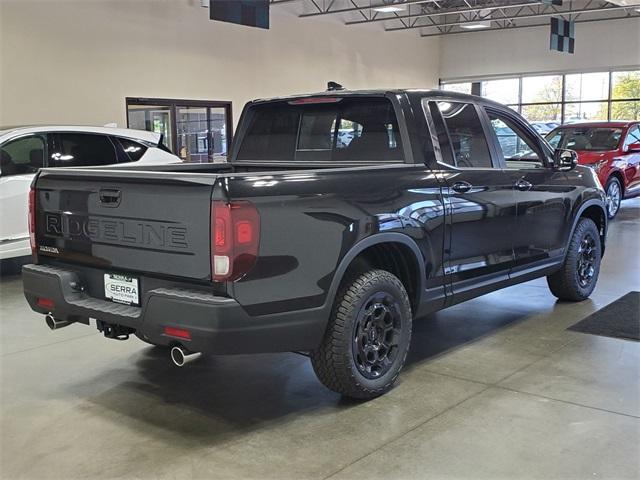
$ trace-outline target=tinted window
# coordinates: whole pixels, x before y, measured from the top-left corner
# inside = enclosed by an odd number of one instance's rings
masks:
[[[136,161],[140,160],[148,148],[144,145],[129,139],[117,137],[114,137],[116,141],[120,144],[129,161]]]
[[[27,136],[6,143],[0,149],[0,172],[2,176],[6,176],[22,174],[33,173],[44,166],[45,141],[43,137],[37,136]]]
[[[635,126],[630,128],[628,132],[627,137],[624,144],[624,149],[626,150],[629,145],[633,143],[637,143],[640,142],[640,126]]]
[[[77,133],[61,133],[55,149],[51,156],[51,165],[57,167],[66,167],[108,165],[117,163],[117,159],[115,149],[110,139],[104,135]]]
[[[239,160],[324,161],[403,161],[403,155],[398,126],[393,107],[387,99],[379,98],[343,98],[311,103],[288,102],[253,106],[249,113],[248,128],[243,138],[238,156]]]
[[[441,101],[436,104],[444,121],[453,152],[455,165],[464,168],[491,168],[492,164],[489,149],[479,116],[473,104]]]
[[[500,149],[507,168],[511,169],[542,168],[543,164],[539,154],[535,152],[538,150],[534,139],[509,118],[497,112],[491,111],[487,111],[490,121],[499,143]]]
[[[550,133],[546,140],[555,148],[564,148],[579,151],[608,151],[617,149],[622,133],[622,129],[618,128],[584,127],[569,127],[556,130]]]

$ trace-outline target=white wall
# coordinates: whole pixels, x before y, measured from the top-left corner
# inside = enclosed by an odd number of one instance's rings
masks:
[[[435,87],[438,82],[438,40],[426,41],[412,33],[386,34],[379,28],[345,26],[340,19],[301,19],[280,7],[272,8],[271,31],[209,21],[207,9],[200,7],[200,0],[0,0],[0,125],[35,123],[126,124],[125,96],[233,100],[235,121],[245,101],[255,98],[323,90],[328,80],[335,80],[351,88],[396,87]]]
[[[575,55],[549,51],[549,27],[542,27],[486,32],[469,33],[441,37],[440,66],[441,79],[462,79],[468,77],[482,77],[500,75],[543,72],[572,71],[584,71],[633,66],[640,66],[640,19],[630,19],[576,24],[576,34]]]

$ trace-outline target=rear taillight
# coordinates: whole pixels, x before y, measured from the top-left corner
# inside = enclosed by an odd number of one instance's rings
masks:
[[[236,202],[228,203],[220,201],[213,201],[211,212],[211,262],[212,278],[216,281],[233,281],[245,275],[254,265],[258,255],[260,231],[260,221],[257,209],[250,202]]]
[[[32,187],[29,193],[28,208],[28,224],[30,241],[30,245],[32,254],[36,253],[36,192],[36,190]]]

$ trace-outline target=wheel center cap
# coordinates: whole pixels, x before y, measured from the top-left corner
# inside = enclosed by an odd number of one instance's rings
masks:
[[[368,335],[369,340],[373,342],[374,341],[377,339],[377,331],[375,327],[370,327],[367,335]]]

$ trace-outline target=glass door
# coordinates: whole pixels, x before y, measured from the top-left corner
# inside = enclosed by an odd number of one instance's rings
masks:
[[[172,108],[168,106],[138,105],[130,105],[128,108],[128,128],[151,131],[162,134],[164,143],[166,147],[173,151],[174,149],[174,142],[171,125],[172,125]]]
[[[136,98],[126,98],[128,127],[158,132],[164,135],[165,145],[185,162],[205,163],[210,162],[225,162],[231,139],[232,119],[231,102]]]

